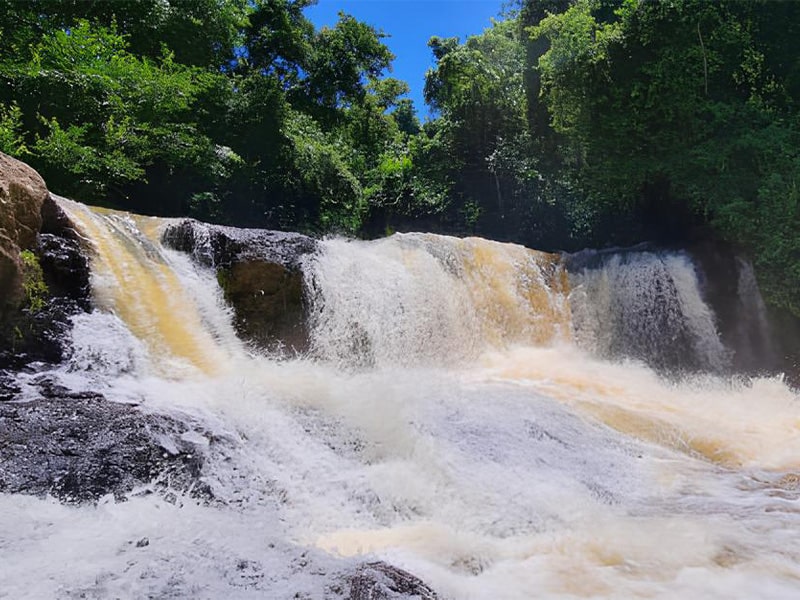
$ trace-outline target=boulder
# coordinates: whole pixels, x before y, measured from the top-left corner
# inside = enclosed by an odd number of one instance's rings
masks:
[[[240,335],[264,349],[274,350],[280,347],[298,352],[304,351],[308,344],[308,336],[305,326],[305,312],[303,298],[303,279],[300,271],[289,269],[279,264],[260,260],[248,260],[220,270],[218,276],[226,299],[235,310],[237,331]]]
[[[363,564],[351,580],[351,589],[349,600],[397,600],[401,599],[430,600],[438,600],[437,594],[420,579],[408,572],[383,562],[379,561]]]
[[[239,335],[259,348],[270,351],[281,350],[297,353],[305,350],[308,343],[303,277],[301,267],[303,258],[315,251],[317,243],[314,239],[300,234],[256,229],[245,229],[207,224],[187,219],[167,227],[163,235],[163,241],[167,246],[190,254],[198,263],[215,269],[226,300],[234,309],[236,329]]]
[[[22,287],[23,279],[23,267],[20,257],[20,251],[35,247],[36,237],[42,225],[41,209],[48,195],[45,183],[39,174],[29,166],[7,155],[0,153],[0,321],[4,320],[18,307],[24,296]]]
[[[91,309],[90,264],[79,237],[65,213],[61,210],[51,195],[47,194],[41,206],[41,232],[36,237],[32,252],[23,263],[21,276],[23,285],[36,290],[37,298],[34,306],[30,306],[30,298],[24,297],[17,307],[10,307],[0,325],[0,368],[18,369],[34,361],[53,363],[61,362],[69,353],[68,342],[72,316],[79,312]]]

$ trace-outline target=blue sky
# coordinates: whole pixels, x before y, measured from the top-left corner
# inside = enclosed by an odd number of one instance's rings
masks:
[[[411,97],[421,118],[429,114],[422,98],[425,71],[433,65],[433,57],[426,43],[431,36],[451,37],[457,36],[464,40],[467,36],[479,33],[491,25],[490,19],[499,15],[503,0],[320,0],[318,4],[305,10],[305,15],[318,27],[335,25],[339,10],[350,14],[389,35],[383,41],[396,56],[391,75],[408,83],[411,88]]]

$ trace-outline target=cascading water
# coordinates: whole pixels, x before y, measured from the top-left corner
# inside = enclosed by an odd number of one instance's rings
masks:
[[[285,361],[250,353],[237,340],[213,272],[158,243],[166,222],[63,204],[93,249],[94,286],[99,311],[75,318],[73,359],[56,376],[71,389],[99,388],[109,400],[137,404],[143,412],[168,414],[188,423],[183,436],[207,456],[202,477],[214,499],[176,498],[136,489],[125,503],[103,498],[97,505],[67,506],[51,500],[0,493],[0,597],[15,598],[348,598],[345,577],[364,561],[381,560],[415,573],[446,599],[600,598],[795,598],[800,590],[799,490],[800,416],[797,396],[775,377],[732,382],[710,374],[667,382],[642,362],[611,361],[624,356],[664,365],[680,347],[711,370],[724,367],[727,357],[689,259],[683,254],[610,256],[567,274],[559,258],[511,245],[422,234],[397,235],[375,242],[325,240],[305,263],[312,339],[308,356]],[[665,355],[655,349],[663,337],[673,346]]]
[[[325,243],[322,252],[310,260],[306,270],[307,286],[312,292],[312,323],[314,348],[320,356],[346,363],[354,362],[381,366],[425,364],[435,366],[456,363],[474,357],[487,348],[517,343],[539,345],[569,338],[569,308],[566,295],[566,275],[557,257],[515,245],[492,242],[476,238],[460,239],[428,234],[400,234],[367,244],[333,239]]]
[[[720,372],[729,366],[729,353],[720,340],[712,312],[701,296],[694,266],[686,254],[673,252],[661,253],[636,251],[622,253],[590,254],[588,258],[573,257],[573,263],[585,262],[571,275],[571,299],[577,337],[580,345],[596,355],[610,359],[631,358],[643,360],[660,369],[690,367]]]
[[[162,248],[158,240],[161,220],[108,211],[92,211],[82,205],[62,199],[61,205],[88,241],[92,255],[92,285],[97,304],[101,311],[113,314],[121,319],[133,335],[149,347],[152,368],[164,375],[181,375],[183,371],[197,369],[209,373],[218,372],[231,357],[231,351],[238,343],[230,327],[230,318],[226,311],[220,311],[221,293],[207,275],[199,274],[190,263],[189,258]]]

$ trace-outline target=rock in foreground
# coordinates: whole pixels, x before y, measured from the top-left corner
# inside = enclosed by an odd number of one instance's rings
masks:
[[[34,247],[36,243],[36,236],[42,225],[41,208],[48,194],[45,183],[36,171],[27,165],[0,152],[0,322],[19,306],[24,297],[23,288],[23,267],[20,252]]]
[[[137,486],[156,481],[179,491],[190,491],[203,495],[208,494],[199,480],[204,460],[203,451],[180,437],[189,430],[189,426],[165,416],[145,414],[133,406],[108,401],[99,394],[70,392],[49,380],[44,380],[39,384],[40,397],[29,402],[0,402],[0,492],[39,495],[52,495],[66,502],[94,501],[110,493],[119,499]]]
[[[349,600],[412,600],[438,600],[436,593],[421,580],[408,572],[383,562],[371,562],[362,566],[352,580]]]

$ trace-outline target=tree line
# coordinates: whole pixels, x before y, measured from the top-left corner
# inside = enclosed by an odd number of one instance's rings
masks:
[[[709,238],[728,242],[751,256],[769,302],[800,314],[800,120],[800,3],[753,0],[517,0],[482,33],[465,39],[433,37],[429,44],[435,63],[427,74],[424,95],[435,116],[420,124],[404,83],[389,76],[393,58],[380,31],[343,13],[334,27],[316,29],[303,12],[314,0],[117,0],[111,3],[76,0],[0,0],[0,149],[33,164],[55,191],[86,201],[150,214],[185,215],[230,224],[371,236],[408,228],[481,235],[551,250],[631,244],[647,239],[670,244]]]

